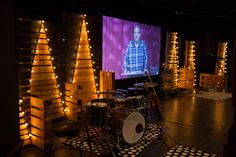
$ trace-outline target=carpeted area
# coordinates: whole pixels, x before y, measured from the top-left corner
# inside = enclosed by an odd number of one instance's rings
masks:
[[[199,98],[203,98],[213,100],[223,100],[228,99],[232,97],[232,94],[230,93],[221,92],[213,91],[203,91],[199,92],[192,95]]]
[[[89,131],[90,137],[92,138],[91,143],[93,152],[97,155],[99,156],[99,155],[103,154],[104,151],[110,149],[114,150],[116,156],[128,156],[126,157],[136,156],[141,152],[143,151],[145,147],[149,146],[151,144],[163,135],[168,129],[169,128],[165,127],[152,123],[146,125],[146,130],[142,137],[139,141],[134,144],[124,144],[118,146],[117,142],[116,137],[115,135],[110,134],[105,138],[104,139],[105,136],[104,131],[100,128],[91,128]],[[87,136],[86,132],[82,132],[79,136],[67,138],[66,139],[63,143],[68,146],[69,146],[80,149],[86,152],[90,151],[89,150],[88,142],[86,141],[87,137]]]

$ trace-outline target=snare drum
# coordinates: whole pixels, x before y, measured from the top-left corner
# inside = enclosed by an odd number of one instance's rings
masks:
[[[127,143],[129,144],[133,144],[140,140],[142,137],[144,133],[145,127],[145,120],[142,114],[138,112],[133,112],[133,111],[126,108],[122,108],[116,107],[110,110],[108,124],[111,129],[112,130],[119,133],[122,140]]]

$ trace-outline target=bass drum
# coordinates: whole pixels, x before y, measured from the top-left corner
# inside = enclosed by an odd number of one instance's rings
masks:
[[[145,129],[145,120],[142,114],[138,112],[134,112],[131,110],[126,108],[122,108],[116,107],[112,109],[111,108],[109,115],[108,124],[112,131],[117,133],[117,132],[122,136],[120,136],[123,141],[129,144],[133,144],[140,140],[142,137],[144,133]]]

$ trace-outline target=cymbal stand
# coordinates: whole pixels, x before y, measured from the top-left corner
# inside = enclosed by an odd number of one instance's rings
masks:
[[[79,105],[81,108],[82,116],[84,125],[86,132],[88,140],[88,144],[90,152],[90,157],[93,157],[92,147],[90,133],[89,135],[88,123],[85,117],[85,115],[82,103]]]

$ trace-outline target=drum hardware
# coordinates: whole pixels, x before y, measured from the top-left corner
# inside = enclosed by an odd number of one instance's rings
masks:
[[[158,84],[151,82],[151,79],[150,82],[145,82],[135,83],[134,86],[137,87],[143,88],[147,88],[152,87],[150,88],[155,87],[158,85]],[[146,72],[145,71],[145,73],[146,73]]]
[[[145,88],[148,93],[148,96],[151,102],[150,101],[151,107],[154,111],[158,119],[159,118],[161,117],[161,113],[159,108],[160,104],[160,101],[156,91],[154,87],[156,86],[146,86],[146,88]],[[148,77],[151,84],[156,84],[154,83],[153,83],[151,78],[148,72],[149,71],[145,71],[146,76]],[[153,91],[154,92],[150,92],[148,91],[148,87],[151,87]]]
[[[76,105],[80,106],[83,120],[83,123],[86,131],[88,143],[89,148],[90,152],[90,157],[93,157],[92,147],[90,133],[89,135],[88,123],[85,117],[85,113],[82,105],[82,101],[80,100],[78,100],[78,104]]]

